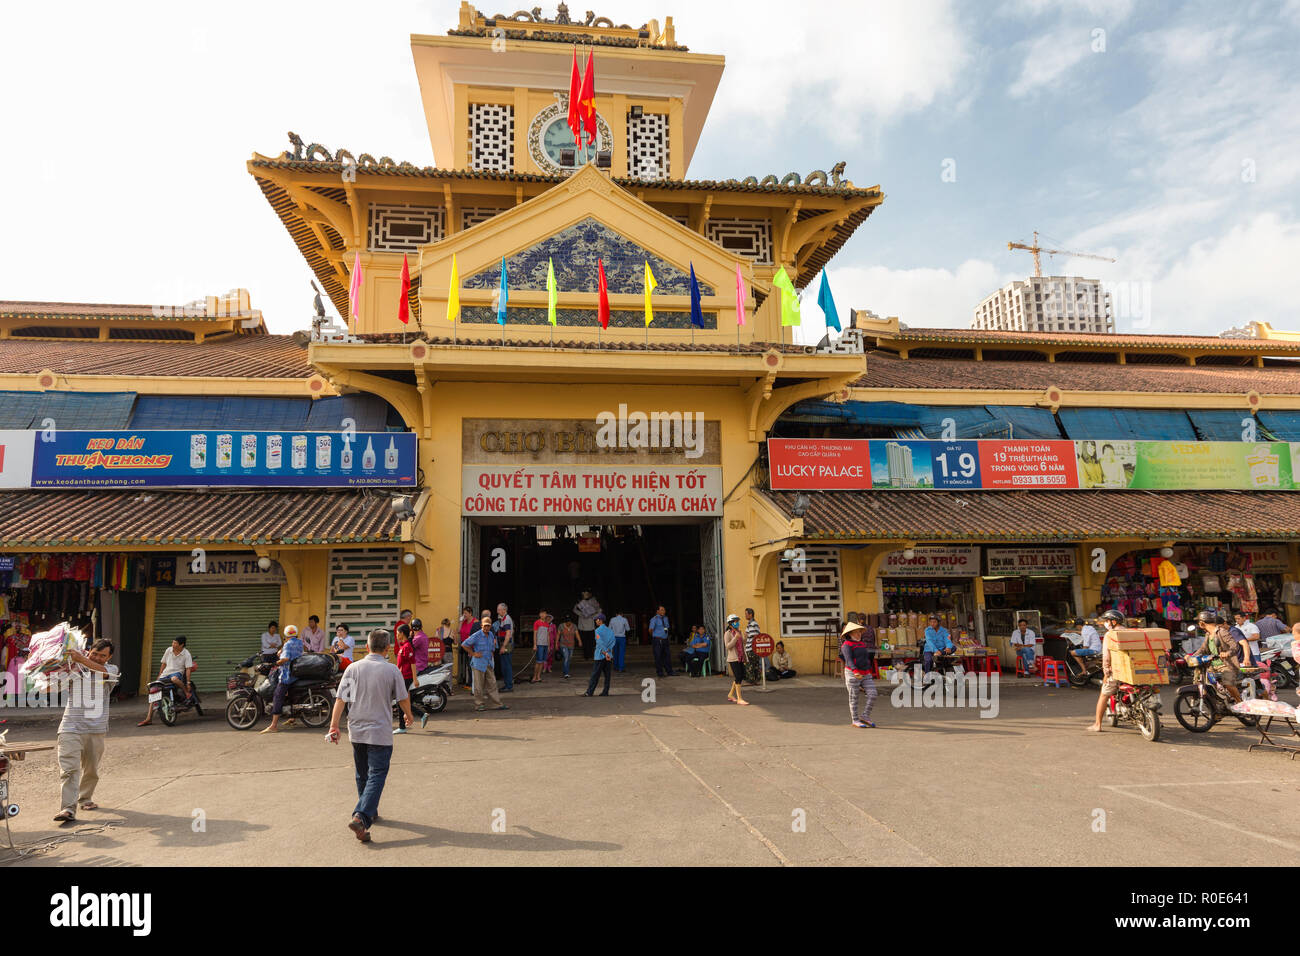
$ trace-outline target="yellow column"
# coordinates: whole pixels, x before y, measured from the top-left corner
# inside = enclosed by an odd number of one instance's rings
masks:
[[[150,586],[145,589],[145,599],[139,687],[137,692],[143,695],[147,690],[148,685],[154,672],[153,637],[155,622],[157,588]]]
[[[681,99],[674,98],[669,101],[669,179],[684,179],[686,171],[685,165],[683,107]]]

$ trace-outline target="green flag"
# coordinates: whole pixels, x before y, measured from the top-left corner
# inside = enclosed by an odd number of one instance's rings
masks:
[[[772,280],[773,286],[780,289],[782,293],[781,304],[781,326],[801,326],[800,304],[792,283],[783,266],[782,266]]]
[[[548,258],[548,272],[546,285],[548,293],[548,322],[554,327],[557,323],[556,309],[557,305],[557,286],[553,266],[553,260]]]

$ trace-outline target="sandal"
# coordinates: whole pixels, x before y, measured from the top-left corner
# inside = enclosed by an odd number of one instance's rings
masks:
[[[73,812],[69,810],[62,810],[53,817],[54,822],[75,822],[75,816]]]
[[[99,809],[99,805],[92,801],[88,801],[81,804],[81,809],[88,811],[94,811]]]
[[[138,727],[150,726],[152,722],[151,719],[147,719],[142,721],[137,724]]]

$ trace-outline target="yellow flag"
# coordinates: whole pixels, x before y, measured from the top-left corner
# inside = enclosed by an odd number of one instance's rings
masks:
[[[651,301],[651,293],[657,287],[657,283],[649,265],[645,260],[645,271],[644,275],[645,283],[644,303],[645,319],[645,324],[647,329],[653,320],[653,315]]]
[[[460,309],[458,271],[456,257],[454,253],[452,267],[448,297],[447,316],[448,321],[453,323],[459,318]]]

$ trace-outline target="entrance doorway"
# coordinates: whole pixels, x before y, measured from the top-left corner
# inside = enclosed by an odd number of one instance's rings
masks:
[[[477,612],[506,602],[517,625],[520,647],[531,646],[533,624],[540,609],[547,609],[559,624],[571,615],[584,590],[590,590],[608,617],[621,612],[629,621],[629,659],[634,662],[651,659],[647,624],[659,605],[665,606],[672,624],[675,651],[694,624],[704,624],[716,641],[721,632],[722,586],[717,518],[702,522],[595,525],[480,525],[465,518],[462,600]]]

